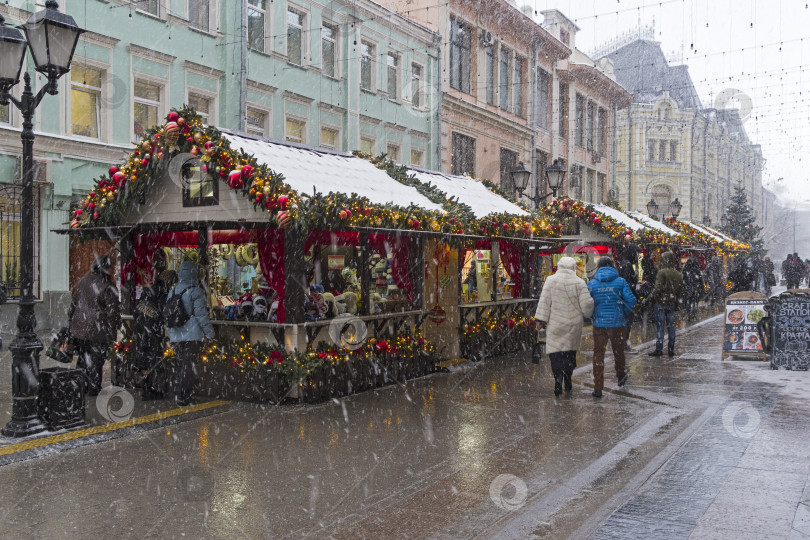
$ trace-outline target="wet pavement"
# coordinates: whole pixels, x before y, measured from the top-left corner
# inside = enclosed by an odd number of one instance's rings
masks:
[[[0,525],[6,537],[285,538],[802,538],[810,534],[810,448],[806,442],[810,372],[772,371],[764,361],[720,360],[722,323],[717,316],[699,323],[678,337],[676,358],[629,355],[630,384],[619,390],[608,359],[604,398],[591,398],[590,345],[580,354],[573,392],[555,399],[549,364],[532,365],[528,354],[509,355],[318,405],[285,406],[229,405],[217,413],[72,449],[0,467]],[[649,351],[650,324],[632,337]]]

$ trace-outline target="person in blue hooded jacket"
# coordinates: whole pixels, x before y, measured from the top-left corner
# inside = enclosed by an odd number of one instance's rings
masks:
[[[610,340],[614,358],[616,374],[619,386],[625,386],[629,375],[626,370],[625,357],[625,338],[626,314],[635,307],[636,299],[626,280],[619,276],[612,258],[603,256],[598,262],[597,270],[593,278],[588,284],[588,288],[594,301],[594,311],[592,316],[594,348],[593,357],[594,397],[601,397],[604,381],[604,357],[607,341]]]
[[[182,406],[189,405],[192,400],[193,388],[195,381],[193,363],[201,357],[204,340],[215,338],[215,332],[208,315],[208,311],[204,291],[199,285],[200,273],[198,264],[188,260],[181,263],[178,272],[178,283],[169,294],[169,298],[173,295],[182,295],[183,305],[189,317],[184,325],[176,328],[168,328],[169,339],[176,353],[176,357],[173,382],[176,402]]]

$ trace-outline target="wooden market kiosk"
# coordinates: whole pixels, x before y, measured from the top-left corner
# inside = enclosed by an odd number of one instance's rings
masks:
[[[199,367],[201,395],[280,401],[286,394],[317,401],[429,372],[437,359],[459,356],[462,320],[483,306],[503,319],[519,306],[525,307],[519,330],[525,330],[536,301],[520,298],[528,289],[520,259],[531,245],[547,246],[549,242],[533,238],[535,231],[550,232],[521,210],[472,179],[467,200],[483,198],[513,212],[482,220],[476,215],[465,221],[459,217],[470,211],[457,193],[452,197],[411,178],[407,181],[391,174],[391,165],[343,153],[208,128],[194,120],[193,112],[185,111],[150,131],[122,168],[112,167],[74,215],[69,232],[82,238],[113,237],[120,249],[123,311],[131,316],[141,289],[155,279],[155,258],[176,269],[182,259],[195,260],[206,269],[206,285],[218,346],[206,351]],[[510,264],[502,277],[508,297],[495,295],[472,310],[460,304],[460,255],[466,246],[486,242],[509,254]],[[118,344],[116,375],[126,384],[127,338]],[[173,136],[179,117],[189,117],[176,140]],[[507,317],[502,329],[510,333],[517,324]],[[346,330],[352,339],[344,343]]]

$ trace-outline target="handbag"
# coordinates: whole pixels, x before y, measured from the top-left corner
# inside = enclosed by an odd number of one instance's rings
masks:
[[[63,327],[56,334],[46,352],[46,356],[55,360],[61,363],[69,364],[72,363],[74,354],[74,344],[68,327]]]
[[[533,345],[532,349],[531,360],[533,364],[541,364],[542,356],[545,350],[545,342],[539,342],[539,341]]]

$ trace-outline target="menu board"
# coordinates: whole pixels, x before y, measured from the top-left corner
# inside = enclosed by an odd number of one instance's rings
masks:
[[[806,296],[781,296],[775,304],[770,314],[772,318],[772,355],[771,362],[773,367],[784,367],[788,369],[798,369],[807,370],[810,365],[810,299]]]
[[[757,330],[757,324],[765,315],[764,305],[766,299],[760,298],[734,299],[730,298],[726,300],[725,317],[724,342],[723,349],[725,353],[741,354],[763,353],[763,348]]]

